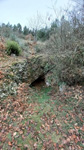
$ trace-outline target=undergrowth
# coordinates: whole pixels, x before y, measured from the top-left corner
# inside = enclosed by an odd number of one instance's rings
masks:
[[[21,51],[21,49],[17,42],[13,41],[7,41],[6,47],[6,51],[8,55],[14,54],[18,56],[20,55]]]

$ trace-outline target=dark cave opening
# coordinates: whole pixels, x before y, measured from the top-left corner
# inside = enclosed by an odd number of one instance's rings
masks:
[[[30,87],[34,88],[32,87],[39,88],[44,87],[46,85],[45,82],[45,76],[43,75],[41,76],[40,76],[34,81],[30,84]]]

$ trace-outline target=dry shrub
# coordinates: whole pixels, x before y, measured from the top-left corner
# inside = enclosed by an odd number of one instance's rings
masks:
[[[25,46],[29,46],[28,47],[30,51],[29,50],[30,54],[34,55],[35,53],[35,51],[37,43],[36,41],[26,41],[25,44]]]
[[[4,52],[2,51],[6,49],[5,43],[5,41],[4,37],[1,36],[0,39],[0,51]]]
[[[25,40],[33,41],[34,40],[34,36],[32,34],[28,34],[27,36],[26,34]]]
[[[4,43],[2,42],[0,42],[0,50],[5,50],[6,48]]]

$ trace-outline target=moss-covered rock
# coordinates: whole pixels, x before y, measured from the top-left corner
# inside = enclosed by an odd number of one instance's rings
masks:
[[[23,62],[16,63],[12,65],[10,70],[8,71],[7,78],[13,78],[11,79],[18,83],[23,82],[28,82],[30,84],[40,77],[41,76],[45,75],[50,69],[51,71],[52,66],[53,68],[53,64],[52,62],[49,58],[42,55],[38,55],[40,56],[36,56],[29,58],[28,58]]]
[[[10,71],[9,69],[8,78],[12,78],[16,83],[25,82],[29,83],[29,85],[39,78],[40,77],[45,76],[45,80],[51,85],[55,84],[55,83],[59,85],[60,82],[64,82],[69,85],[80,84],[84,82],[84,50],[82,49],[80,49],[75,52],[73,52],[69,55],[70,54],[66,55],[60,54],[59,56],[58,54],[52,57],[47,55],[48,56],[40,55],[34,56],[30,58],[28,58],[22,62],[19,62],[12,65]]]

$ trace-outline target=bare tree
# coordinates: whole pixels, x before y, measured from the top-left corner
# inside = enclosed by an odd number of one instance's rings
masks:
[[[75,2],[76,6],[75,4],[75,11],[77,19],[78,19],[82,22],[80,23],[84,25],[84,0],[70,0],[74,2]]]

